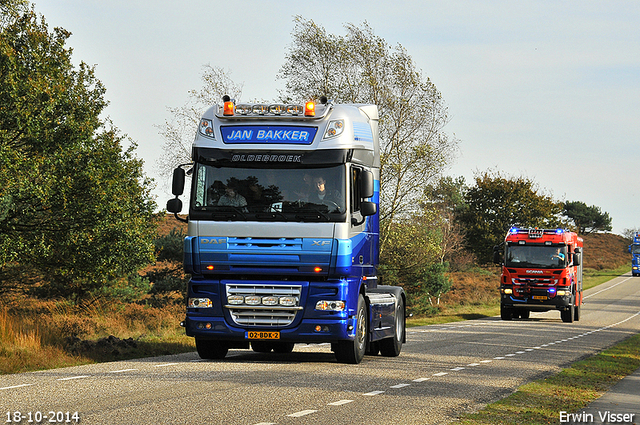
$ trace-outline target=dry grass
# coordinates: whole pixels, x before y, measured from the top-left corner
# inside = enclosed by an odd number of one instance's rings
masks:
[[[102,361],[194,350],[192,340],[184,335],[184,331],[178,326],[184,315],[182,303],[170,302],[161,308],[140,304],[118,304],[96,301],[91,304],[77,306],[65,301],[44,301],[22,297],[5,301],[5,305],[0,308],[0,373],[10,373],[67,366]]]

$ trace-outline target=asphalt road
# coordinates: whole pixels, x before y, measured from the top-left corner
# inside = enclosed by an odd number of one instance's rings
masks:
[[[558,312],[533,313],[530,320],[501,321],[498,317],[450,324],[410,328],[401,354],[398,358],[366,357],[360,365],[338,365],[328,345],[297,345],[292,354],[260,354],[247,350],[232,350],[224,361],[201,361],[195,353],[0,376],[0,423],[76,423],[76,418],[83,424],[353,424],[445,424],[455,420],[461,413],[474,411],[513,392],[520,385],[556,372],[575,361],[598,352],[631,335],[640,332],[640,279],[625,275],[585,292],[585,300],[580,321],[572,324],[562,323]]]

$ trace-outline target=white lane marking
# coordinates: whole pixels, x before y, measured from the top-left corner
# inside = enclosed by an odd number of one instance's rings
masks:
[[[466,369],[463,367],[458,367],[450,369],[452,371],[460,371]]]
[[[140,369],[130,368],[132,369],[123,369],[119,370],[109,371],[109,373],[121,373],[131,371],[135,371]]]
[[[443,376],[448,374],[448,372],[439,372],[441,373],[436,373],[431,376],[435,376],[438,377]]]
[[[19,384],[21,385],[17,385],[5,387],[0,388],[0,390],[5,390],[18,388],[30,386],[35,385],[33,384]]]
[[[630,279],[632,279],[632,277],[627,277],[627,278],[618,283],[611,286],[607,288],[601,290],[597,292],[584,297],[582,298],[587,299],[591,297],[614,288],[619,285],[625,282]]]
[[[423,382],[428,380],[431,378],[417,378],[419,379],[414,379],[413,382]]]
[[[502,356],[497,356],[499,357],[494,357],[493,360],[502,360],[506,358]]]
[[[383,393],[386,391],[374,391],[367,393],[363,394],[363,396],[375,396]]]
[[[328,405],[337,406],[343,405],[355,401],[353,400],[341,400],[332,403],[328,403]]]
[[[64,378],[62,378],[56,379],[59,381],[66,381],[70,380],[81,379],[91,377],[88,375],[79,375],[81,376],[76,376]]]
[[[490,363],[493,361],[491,360],[481,360],[480,363]]]
[[[397,389],[402,388],[408,386],[410,386],[410,384],[399,384],[389,387],[392,388]]]
[[[300,417],[304,416],[317,412],[317,410],[304,410],[302,411],[287,415],[289,417]]]
[[[511,357],[516,356],[516,354],[506,354],[505,357]]]
[[[165,363],[167,364],[161,364],[155,365],[152,367],[162,367],[176,365],[180,363]]]
[[[276,423],[266,422],[263,422],[255,424],[256,425],[277,425]]]
[[[479,363],[471,363],[466,366],[473,367],[478,366],[481,364]]]

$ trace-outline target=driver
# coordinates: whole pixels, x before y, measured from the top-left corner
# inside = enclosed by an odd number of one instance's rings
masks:
[[[333,191],[327,190],[326,185],[326,181],[323,176],[318,176],[313,178],[313,182],[312,186],[314,190],[312,194],[309,197],[309,202],[313,202],[316,203],[324,201],[331,201],[339,204],[340,200],[340,196],[337,191]]]

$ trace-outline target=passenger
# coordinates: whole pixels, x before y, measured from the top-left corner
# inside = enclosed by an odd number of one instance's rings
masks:
[[[241,208],[244,210],[247,205],[247,201],[243,196],[238,193],[236,187],[230,184],[225,188],[225,194],[221,196],[218,202],[218,206],[229,206]]]

